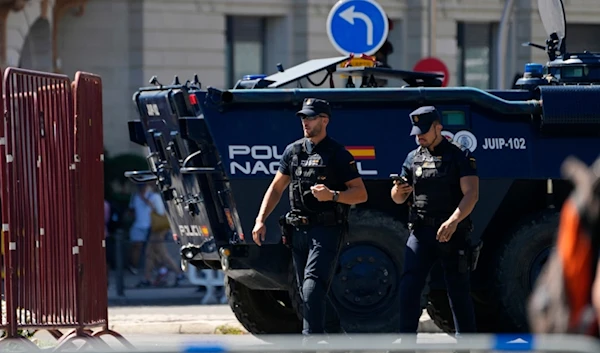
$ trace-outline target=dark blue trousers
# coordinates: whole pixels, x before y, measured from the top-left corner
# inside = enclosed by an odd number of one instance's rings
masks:
[[[336,257],[343,233],[341,227],[310,226],[312,227],[303,227],[294,232],[292,247],[293,263],[296,271],[297,281],[303,302],[303,335],[318,334],[324,334],[326,298],[327,290],[335,268]]]
[[[449,302],[452,312],[457,335],[461,333],[476,333],[475,315],[470,294],[470,270],[464,271],[459,271],[459,251],[468,249],[465,233],[457,230],[448,242],[442,243],[436,240],[437,228],[422,226],[412,230],[406,245],[404,266],[404,270],[400,282],[401,319],[400,328],[401,333],[411,334],[416,333],[422,311],[420,301],[421,294],[429,272],[437,260],[441,260],[447,289]]]

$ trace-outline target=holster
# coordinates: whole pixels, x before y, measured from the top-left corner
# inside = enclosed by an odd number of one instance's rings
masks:
[[[474,246],[470,245],[464,250],[459,250],[458,269],[459,273],[465,273],[468,271],[475,271],[477,267],[482,247],[483,247],[483,242],[481,241]]]
[[[475,271],[477,267],[482,247],[483,247],[483,241],[479,241],[478,245],[472,246],[470,248],[470,252],[469,250],[470,256],[470,261],[471,271]]]
[[[292,246],[293,236],[293,226],[287,223],[286,218],[287,215],[283,214],[285,215],[280,216],[279,221],[280,230],[282,237],[282,241],[285,246],[290,247]]]
[[[458,250],[458,272],[461,273],[465,273],[469,271],[470,264],[469,257],[469,252],[470,251],[461,249],[462,250]]]

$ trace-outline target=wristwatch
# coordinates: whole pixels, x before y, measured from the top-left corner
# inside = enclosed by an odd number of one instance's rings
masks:
[[[339,191],[334,191],[333,199],[332,197],[333,202],[337,202],[339,198],[339,193],[340,195]]]

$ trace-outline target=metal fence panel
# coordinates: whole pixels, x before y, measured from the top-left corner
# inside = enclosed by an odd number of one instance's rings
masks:
[[[22,328],[58,328],[75,324],[75,293],[76,281],[74,227],[72,212],[72,176],[69,172],[69,139],[73,134],[69,119],[73,110],[70,82],[67,76],[13,68],[7,68],[4,77],[5,117],[0,165],[3,173],[2,188],[3,227],[8,247],[5,252],[7,319],[10,326],[8,336],[15,336],[17,325]],[[30,315],[22,315],[16,308],[26,309]]]
[[[80,294],[79,301],[80,309],[78,319],[81,326],[90,325],[107,324],[108,315],[107,308],[108,303],[107,290],[107,269],[105,257],[104,208],[103,204],[104,196],[104,181],[102,101],[102,82],[100,77],[90,73],[78,72],[73,83],[75,114],[73,118],[76,129],[74,136],[75,153],[74,158],[75,182],[75,209],[76,233],[78,237],[79,253]]]
[[[78,72],[73,83],[64,75],[8,67],[3,76],[3,92],[4,122],[0,126],[0,173],[4,288],[6,320],[3,324],[6,334],[0,345],[16,338],[31,348],[32,343],[18,335],[18,329],[45,329],[59,340],[60,345],[70,345],[70,340],[86,337],[95,348],[107,347],[98,337],[107,333],[118,338],[125,347],[132,347],[121,335],[108,329],[107,271],[105,258],[102,108],[102,82],[99,76],[90,73]],[[68,335],[60,332],[63,327],[73,329]],[[93,333],[93,327],[101,327],[100,331]]]

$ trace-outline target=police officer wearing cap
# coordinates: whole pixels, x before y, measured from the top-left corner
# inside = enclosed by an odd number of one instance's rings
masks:
[[[471,249],[470,238],[472,227],[470,215],[478,200],[479,179],[478,179],[475,159],[468,150],[448,141],[441,133],[443,129],[439,112],[433,106],[424,106],[410,113],[412,126],[411,136],[417,136],[419,147],[408,153],[403,165],[401,175],[403,181],[395,180],[390,194],[395,203],[402,204],[412,195],[410,222],[411,231],[406,245],[404,271],[400,281],[401,313],[400,332],[406,334],[416,334],[421,312],[420,297],[430,270],[437,260],[441,260],[449,299],[457,335],[476,332],[475,316],[470,294]]]
[[[326,297],[329,289],[342,240],[347,230],[347,219],[350,206],[367,201],[367,192],[353,157],[344,146],[328,136],[326,130],[331,117],[331,110],[328,101],[314,98],[306,98],[303,103],[302,109],[295,114],[300,117],[305,137],[287,145],[280,160],[280,167],[264,196],[253,230],[253,240],[260,246],[265,239],[266,230],[265,221],[279,202],[289,184],[290,211],[279,219],[286,244],[291,248],[297,281],[303,302],[303,335],[324,334]]]

